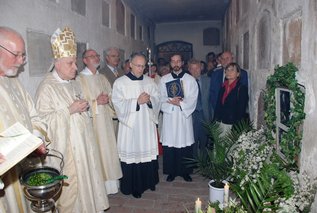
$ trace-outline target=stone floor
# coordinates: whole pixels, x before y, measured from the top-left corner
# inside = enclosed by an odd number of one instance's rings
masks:
[[[109,195],[110,209],[105,212],[108,213],[194,213],[195,200],[199,197],[202,202],[202,209],[206,209],[208,202],[208,196],[209,192],[208,185],[208,181],[199,175],[198,174],[194,174],[191,176],[193,180],[192,182],[186,182],[180,177],[176,177],[173,182],[166,182],[166,175],[162,175],[162,157],[159,157],[160,168],[159,172],[160,178],[160,182],[156,186],[156,191],[147,190],[142,194],[142,198],[138,199],[135,198],[131,195],[124,195],[120,193],[113,195]]]

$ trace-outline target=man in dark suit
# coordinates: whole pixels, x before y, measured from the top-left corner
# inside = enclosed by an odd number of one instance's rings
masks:
[[[188,63],[188,70],[190,73],[196,80],[199,87],[199,93],[195,110],[193,114],[193,122],[194,136],[195,142],[193,148],[193,153],[194,157],[197,157],[198,153],[203,153],[207,144],[208,138],[207,132],[203,125],[206,122],[210,122],[212,113],[209,101],[210,79],[207,75],[201,75],[201,64],[199,60],[195,59],[191,59]]]
[[[123,70],[119,68],[120,58],[119,49],[114,47],[111,47],[106,50],[105,62],[105,66],[99,72],[105,75],[109,82],[110,82],[111,86],[112,87],[115,80],[125,74]]]
[[[213,110],[215,109],[218,97],[219,92],[221,88],[225,78],[224,71],[225,67],[230,63],[233,62],[233,55],[230,51],[226,51],[222,53],[221,58],[221,62],[222,66],[221,67],[217,67],[212,73],[211,77],[210,78],[210,97],[209,95],[211,105],[212,105]],[[246,71],[242,69],[241,68],[240,79],[240,83],[248,87],[248,75]]]
[[[123,70],[119,68],[120,57],[119,50],[119,49],[115,47],[111,47],[106,50],[105,63],[106,61],[104,68],[103,67],[100,71],[99,69],[99,73],[104,74],[110,83],[112,89],[114,81],[125,74]],[[115,111],[112,107],[113,121],[114,129],[117,136],[118,130],[118,119],[116,115]]]

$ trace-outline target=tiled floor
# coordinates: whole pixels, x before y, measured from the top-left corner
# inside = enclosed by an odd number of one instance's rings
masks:
[[[208,185],[208,180],[204,178],[197,174],[194,174],[191,176],[193,180],[192,182],[186,182],[180,177],[176,177],[173,182],[166,182],[166,175],[162,175],[162,156],[159,159],[160,164],[160,168],[159,172],[160,176],[160,181],[158,185],[156,185],[156,190],[154,191],[147,190],[142,194],[142,198],[138,199],[135,198],[131,195],[124,195],[121,193],[114,195],[109,195],[110,209],[105,213],[188,213],[194,213],[195,200],[199,197],[202,201],[202,209],[206,209],[208,202],[208,196],[209,192]]]

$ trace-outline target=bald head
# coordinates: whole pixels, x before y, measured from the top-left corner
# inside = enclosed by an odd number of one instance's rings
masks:
[[[24,64],[25,58],[25,45],[24,41],[22,37],[19,33],[12,29],[7,27],[0,27],[0,76],[16,76],[18,71],[19,67]]]
[[[0,41],[8,40],[11,36],[15,36],[19,37],[23,40],[21,35],[16,31],[11,28],[7,27],[0,26]]]

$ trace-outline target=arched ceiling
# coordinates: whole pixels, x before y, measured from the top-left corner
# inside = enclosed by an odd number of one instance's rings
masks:
[[[187,21],[217,20],[222,20],[229,3],[229,0],[124,0],[124,2],[138,14],[148,19],[154,23],[182,22]]]

